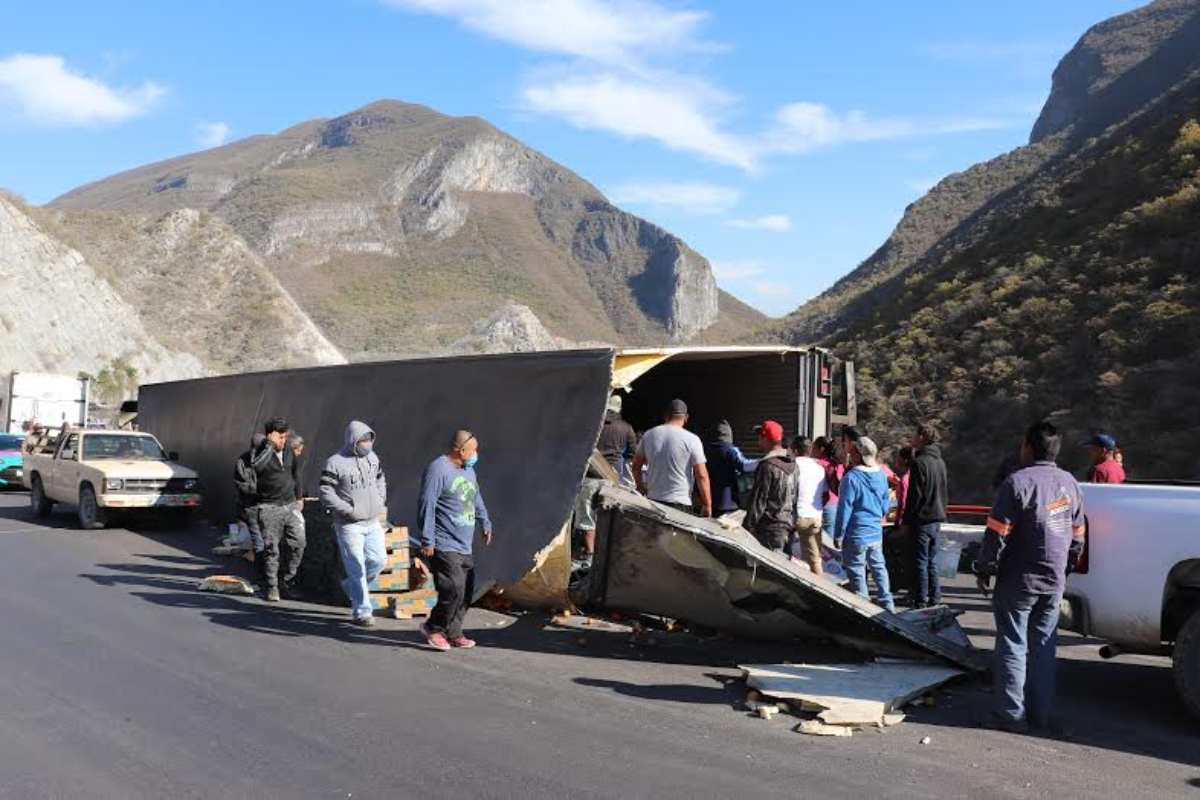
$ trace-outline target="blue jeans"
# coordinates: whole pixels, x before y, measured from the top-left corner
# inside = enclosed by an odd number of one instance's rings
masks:
[[[1019,721],[1024,719],[1034,726],[1044,727],[1048,724],[1055,687],[1057,625],[1059,617],[1061,594],[1036,594],[1024,591],[1005,589],[997,586],[993,602],[997,634],[995,653],[994,678],[995,716],[1006,721]]]
[[[826,503],[823,508],[822,513],[822,532],[828,534],[832,539],[833,535],[833,529],[836,522],[837,507],[837,501],[831,503]]]
[[[895,612],[894,602],[890,589],[890,583],[883,553],[882,541],[864,543],[847,538],[842,543],[842,565],[849,579],[849,589],[862,597],[869,597],[866,573],[868,569],[876,585],[878,596],[876,603],[889,611]]]
[[[349,598],[354,618],[359,619],[371,617],[373,612],[369,597],[368,584],[377,578],[386,563],[386,547],[382,527],[377,520],[335,524],[339,552],[346,576],[342,583],[343,589]]]
[[[940,579],[937,572],[936,557],[941,526],[941,522],[933,522],[914,526],[915,566],[916,579],[915,598],[920,605],[935,605],[941,603]]]

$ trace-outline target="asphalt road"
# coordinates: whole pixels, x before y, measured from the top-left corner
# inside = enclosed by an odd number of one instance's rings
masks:
[[[739,708],[738,662],[824,660],[841,655],[818,647],[759,645],[667,634],[657,646],[632,645],[627,630],[611,624],[548,626],[539,614],[514,617],[473,609],[467,624],[482,646],[473,651],[434,654],[422,649],[412,623],[385,620],[372,632],[349,627],[341,609],[298,603],[266,606],[257,599],[200,594],[195,585],[205,575],[235,571],[236,563],[210,558],[211,531],[76,531],[69,512],[56,512],[47,525],[34,522],[24,495],[0,495],[0,620],[0,796],[13,798],[268,797],[879,797],[1200,797],[1200,725],[1186,719],[1174,698],[1165,660],[1141,658],[1099,662],[1094,644],[1067,637],[1061,649],[1061,709],[1075,729],[1067,742],[976,729],[970,721],[987,700],[983,687],[959,682],[894,729],[827,740],[794,733],[795,718],[756,719]],[[961,581],[951,597],[970,609],[964,623],[984,642],[989,632],[983,601]]]

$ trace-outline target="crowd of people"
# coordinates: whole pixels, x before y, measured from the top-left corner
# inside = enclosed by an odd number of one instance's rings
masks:
[[[612,396],[597,446],[621,482],[660,504],[708,518],[744,512],[741,524],[764,548],[785,554],[820,576],[836,558],[852,592],[870,598],[869,584],[875,584],[874,602],[893,613],[896,609],[884,546],[884,527],[891,526],[906,538],[912,578],[906,600],[917,609],[942,603],[937,559],[942,525],[947,519],[948,479],[936,425],[921,422],[888,465],[876,442],[852,426],[843,427],[837,437],[794,437],[786,447],[784,428],[770,419],[754,427],[761,458],[748,458],[735,444],[731,424],[719,421],[707,445],[687,427],[688,409],[684,400],[671,400],[662,423],[639,436],[621,416],[620,395]],[[1083,551],[1083,495],[1073,476],[1056,466],[1062,439],[1053,424],[1042,421],[1027,428],[1015,462],[1006,467],[989,514],[983,544],[973,566],[981,592],[992,591],[997,631],[993,725],[1010,730],[1050,724],[1058,611],[1067,576]],[[492,526],[475,471],[480,447],[473,433],[460,429],[449,438],[446,450],[429,464],[422,477],[412,547],[432,572],[439,599],[421,633],[436,651],[475,646],[462,627],[474,588],[473,541],[479,526],[486,546],[492,544]],[[239,516],[248,526],[269,603],[291,591],[306,545],[299,466],[305,443],[282,418],[273,418],[234,464]],[[353,623],[367,627],[374,625],[368,589],[384,567],[387,484],[370,426],[351,420],[341,449],[326,459],[320,477],[319,500],[331,514]],[[1087,441],[1092,461],[1088,481],[1123,482],[1123,461],[1116,440],[1101,432]],[[584,484],[574,516],[589,555],[595,548],[594,481]]]
[[[477,525],[482,527],[485,546],[492,542],[492,527],[474,469],[479,457],[479,442],[471,431],[457,430],[450,438],[446,451],[431,462],[423,474],[418,501],[418,518],[411,545],[433,576],[438,599],[421,631],[430,647],[438,651],[473,647],[475,642],[463,634],[463,620],[473,594],[474,577],[473,542]],[[268,419],[261,434],[255,434],[248,449],[235,461],[234,472],[238,517],[248,528],[266,602],[278,602],[282,595],[295,593],[295,583],[306,545],[304,503],[298,465],[306,444],[283,417]],[[378,578],[388,561],[383,521],[387,519],[387,482],[379,455],[375,451],[376,432],[357,419],[346,426],[342,448],[325,460],[319,479],[319,502],[331,514],[339,556],[345,575],[342,585],[350,606],[352,623],[364,627],[374,626],[369,585]]]
[[[821,576],[830,558],[837,558],[851,591],[869,598],[869,582],[875,585],[874,602],[893,613],[896,607],[884,552],[884,528],[890,524],[902,539],[912,576],[907,601],[915,609],[942,604],[937,556],[949,500],[947,471],[934,423],[917,424],[907,444],[895,448],[891,466],[882,458],[877,443],[853,427],[844,427],[837,438],[796,436],[785,448],[783,427],[772,419],[755,426],[761,458],[747,458],[735,444],[729,422],[719,421],[707,446],[687,428],[688,410],[683,400],[673,400],[666,411],[663,424],[648,431],[637,441],[631,429],[622,432],[622,448],[604,451],[615,468],[632,451],[632,478],[637,490],[656,502],[706,517],[745,512],[741,525],[765,548],[784,553]],[[972,566],[980,590],[988,594],[995,579],[993,602],[996,630],[994,709],[985,723],[1010,731],[1051,726],[1058,614],[1066,578],[1079,559],[1084,543],[1083,496],[1076,478],[1056,465],[1062,439],[1054,424],[1040,420],[1025,431],[1018,454],[1002,468],[980,551]],[[1100,432],[1085,442],[1091,463],[1086,480],[1095,483],[1124,483],[1123,455],[1113,436]],[[609,426],[619,423],[619,403],[610,408]],[[753,478],[743,498],[743,477]]]

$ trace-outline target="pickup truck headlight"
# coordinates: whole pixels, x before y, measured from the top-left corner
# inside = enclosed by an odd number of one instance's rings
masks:
[[[124,487],[124,483],[122,479],[117,479],[105,478],[105,489],[108,491],[121,491]]]

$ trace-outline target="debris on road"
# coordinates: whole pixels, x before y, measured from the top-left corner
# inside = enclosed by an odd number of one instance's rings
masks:
[[[800,733],[819,736],[848,737],[852,736],[853,732],[852,728],[845,726],[827,724],[817,719],[803,720],[794,730]]]
[[[200,582],[198,587],[200,591],[249,596],[255,594],[255,588],[247,581],[239,577],[227,575],[208,576]]]
[[[799,711],[816,712],[817,720],[827,725],[851,727],[887,727],[899,723],[905,716],[897,711],[916,698],[964,672],[958,669],[922,663],[889,661],[860,664],[798,664],[752,665],[741,667],[748,685],[763,698],[788,702],[790,707]]]
[[[931,742],[931,737],[927,736],[925,736],[920,740],[920,744],[923,745],[929,745]]]
[[[952,611],[942,608],[894,615],[780,554],[766,550],[746,531],[660,505],[618,486],[606,485],[598,493],[596,557],[586,585],[587,606],[606,610],[614,617],[622,612],[659,615],[743,637],[762,639],[829,639],[873,656],[892,656],[913,660],[941,660],[972,671],[986,668],[986,656],[973,648]]]

